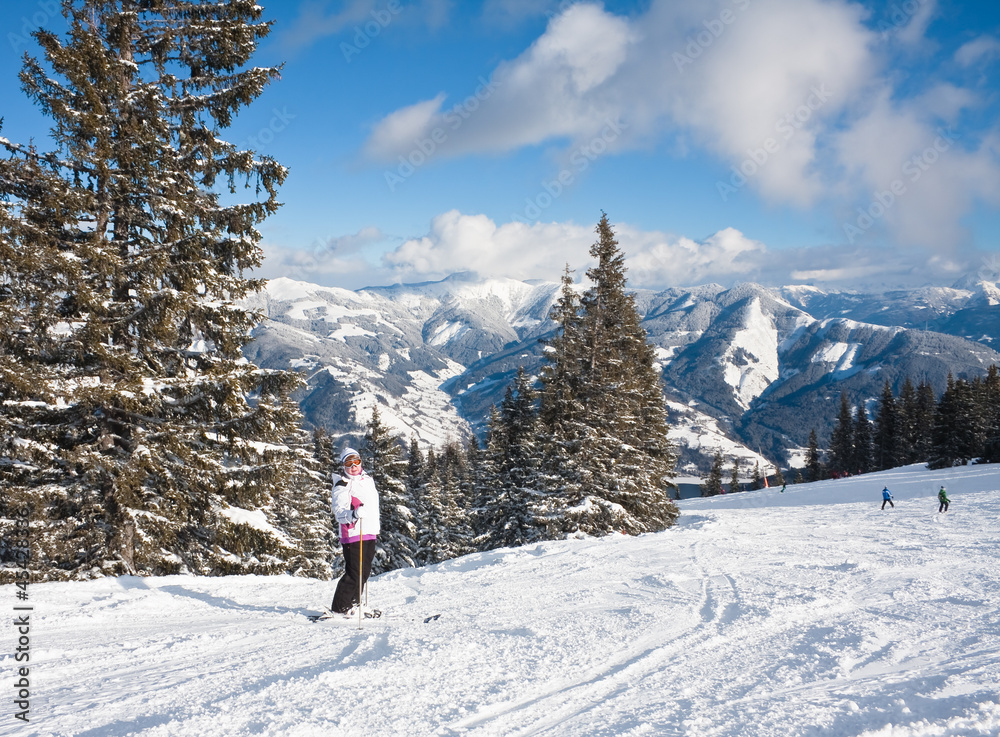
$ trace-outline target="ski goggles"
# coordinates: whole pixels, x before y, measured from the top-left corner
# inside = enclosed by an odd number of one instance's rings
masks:
[[[361,461],[360,457],[356,456],[350,456],[345,459],[343,465],[346,467],[359,466],[361,465]]]

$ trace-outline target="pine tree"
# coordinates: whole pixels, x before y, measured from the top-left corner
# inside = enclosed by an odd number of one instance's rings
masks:
[[[524,369],[519,367],[514,385],[508,387],[499,415],[499,426],[490,427],[488,449],[497,470],[497,484],[487,512],[486,537],[485,544],[487,549],[518,546],[541,538],[544,525],[537,517],[538,489],[541,483],[537,468],[537,416],[535,406],[535,394]]]
[[[403,456],[402,440],[397,436],[392,435],[382,421],[376,405],[359,449],[368,466],[368,472],[374,481],[379,494],[380,526],[379,542],[372,568],[373,574],[402,568],[415,566],[416,542],[416,527],[414,523],[413,503],[407,492],[406,478],[408,465]]]
[[[572,273],[567,264],[562,277],[560,296],[548,316],[556,325],[555,334],[544,339],[546,360],[540,371],[541,390],[539,411],[540,443],[542,458],[539,478],[540,496],[537,507],[538,520],[545,528],[545,535],[550,539],[578,533],[595,534],[611,525],[611,514],[604,505],[587,493],[593,488],[592,471],[584,456],[584,448],[589,445],[594,434],[586,422],[587,414],[582,385],[584,356],[586,351],[581,330],[580,301],[573,284]]]
[[[858,405],[854,422],[852,444],[852,454],[851,468],[853,473],[867,473],[873,470],[874,463],[873,458],[873,431],[871,421],[870,423],[864,401]]]
[[[960,391],[954,378],[949,372],[946,388],[939,401],[936,409],[933,433],[933,444],[929,466],[934,469],[949,467],[960,464],[962,459],[962,421]]]
[[[914,436],[913,461],[927,462],[930,458],[933,446],[933,432],[937,401],[933,387],[928,382],[924,381],[917,388],[916,404],[912,421]]]
[[[437,472],[436,455],[431,447],[427,453],[424,471],[417,490],[417,545],[416,561],[418,565],[434,564],[448,559],[446,533],[446,502],[443,497],[440,479]]]
[[[466,464],[467,455],[460,443],[454,440],[447,442],[438,456],[438,476],[441,482],[442,500],[445,505],[443,520],[443,540],[446,559],[458,557],[474,550],[472,541],[473,535],[471,524],[470,502],[467,496],[469,470]]]
[[[812,429],[809,436],[806,459],[806,480],[812,482],[821,480],[823,476],[823,472],[820,451],[818,445],[818,440],[816,430]]]
[[[983,383],[983,394],[981,400],[984,406],[985,428],[982,458],[984,462],[993,463],[1000,462],[1000,370],[996,364],[990,366],[986,377]]]
[[[910,378],[906,377],[903,384],[896,402],[897,410],[898,460],[901,465],[907,465],[917,460],[917,429],[918,413],[917,392]]]
[[[755,461],[755,463],[751,478],[751,488],[754,490],[759,490],[764,488],[764,481],[759,461]]]
[[[469,530],[466,524],[466,512],[461,505],[458,477],[455,467],[448,459],[449,451],[445,450],[442,454],[435,454],[431,448],[427,455],[419,502],[418,542],[417,559],[420,565],[432,564],[451,559],[463,553],[468,547]]]
[[[336,555],[336,537],[330,504],[330,463],[326,453],[325,441],[328,437],[300,430],[286,442],[295,451],[296,461],[286,492],[277,496],[273,513],[279,529],[285,530],[298,553],[284,565],[276,566],[275,573],[287,569],[289,573],[327,580],[340,574],[341,557]]]
[[[735,493],[741,490],[739,478],[739,465],[738,460],[734,459],[730,479],[730,493]]]
[[[548,376],[543,374],[543,415],[548,422],[552,408],[545,403],[554,395],[571,397],[580,417],[569,415],[573,440],[578,443],[573,494],[582,501],[577,507],[595,527],[583,531],[600,534],[618,530],[632,534],[663,529],[673,524],[679,512],[671,499],[672,480],[676,458],[669,442],[663,391],[654,364],[654,353],[641,326],[633,295],[627,293],[624,258],[605,214],[596,228],[598,238],[589,252],[596,264],[586,272],[591,285],[581,298],[579,320],[566,318],[558,325],[567,350],[564,377],[568,383],[553,387]],[[564,311],[569,303],[564,276]]]
[[[874,452],[874,459],[875,467],[880,470],[893,468],[899,465],[900,455],[899,451],[898,412],[894,395],[887,379],[883,388],[878,412],[875,423]]]
[[[840,409],[837,422],[831,435],[830,444],[830,460],[829,464],[831,473],[838,475],[846,475],[854,472],[852,465],[855,455],[853,444],[854,426],[854,419],[846,392],[841,392],[840,399]]]
[[[280,71],[274,68],[244,68],[269,28],[253,0],[218,3],[79,0],[62,5],[70,29],[65,42],[45,30],[34,33],[48,63],[27,57],[21,77],[24,90],[53,121],[54,152],[44,154],[0,139],[9,156],[0,165],[0,199],[10,202],[0,212],[0,284],[5,285],[0,307],[0,427],[8,431],[0,480],[9,504],[33,504],[39,577],[87,576],[97,573],[264,572],[297,555],[274,520],[297,457],[285,441],[293,435],[300,415],[288,396],[299,380],[292,373],[261,370],[245,361],[240,351],[260,317],[240,307],[239,300],[262,285],[242,275],[262,262],[257,225],[278,207],[276,191],[287,171],[272,159],[237,149],[219,136],[240,108],[252,101]],[[243,205],[223,202],[222,187],[235,194],[240,183],[255,184],[259,198]],[[234,508],[264,512],[269,524],[253,526]]]
[[[717,449],[713,457],[713,461],[707,476],[702,484],[701,491],[701,496],[708,497],[723,494],[724,490],[722,479],[722,474],[723,458],[721,450]]]

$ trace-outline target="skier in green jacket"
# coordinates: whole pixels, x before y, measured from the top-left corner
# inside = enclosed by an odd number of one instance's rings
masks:
[[[947,496],[945,487],[942,485],[938,493],[939,505],[939,512],[947,512],[950,502]]]

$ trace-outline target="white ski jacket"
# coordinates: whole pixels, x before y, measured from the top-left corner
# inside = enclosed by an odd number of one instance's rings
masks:
[[[332,506],[334,517],[340,525],[340,538],[342,543],[353,543],[362,539],[366,541],[374,540],[380,532],[379,496],[373,479],[365,472],[357,476],[336,475],[332,491]],[[354,521],[354,510],[357,510],[358,519]]]

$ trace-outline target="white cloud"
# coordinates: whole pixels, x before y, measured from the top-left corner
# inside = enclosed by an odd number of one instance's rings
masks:
[[[393,281],[417,281],[442,278],[454,272],[472,271],[484,276],[501,276],[518,279],[544,279],[556,281],[566,263],[580,275],[590,266],[589,250],[595,239],[594,226],[582,226],[570,223],[509,223],[498,225],[485,215],[464,215],[456,210],[435,217],[426,236],[408,240],[383,257],[383,265],[391,272]],[[767,248],[732,228],[725,229],[700,242],[688,238],[640,230],[626,224],[614,225],[617,239],[626,257],[630,285],[637,288],[657,288],[713,282],[730,283],[759,278],[769,270]]]
[[[890,61],[897,44],[916,49],[938,7],[934,0],[913,0],[888,17],[895,44],[888,44],[860,3],[836,0],[653,0],[644,14],[631,18],[612,14],[597,4],[577,3],[551,21],[544,34],[523,53],[497,67],[484,93],[481,77],[475,97],[447,108],[444,95],[389,114],[375,127],[365,149],[373,159],[392,162],[414,151],[419,141],[435,135],[434,156],[507,152],[542,143],[558,144],[564,156],[598,135],[613,120],[625,131],[605,147],[613,152],[672,140],[673,149],[707,152],[736,168],[752,172],[743,184],[772,204],[840,209],[847,224],[858,206],[866,207],[872,194],[894,181],[907,161],[933,147],[942,130],[961,113],[982,104],[981,91],[933,81],[925,89],[901,94]],[[961,242],[960,220],[978,202],[995,202],[1000,195],[1000,165],[992,141],[997,129],[953,144],[918,181],[908,182],[907,195],[878,219],[877,229],[903,244],[947,248]],[[1000,41],[984,36],[960,49],[955,60],[970,65],[1000,53]]]
[[[255,276],[266,278],[285,276],[326,286],[355,289],[361,286],[440,280],[453,273],[469,271],[487,277],[557,281],[567,264],[580,280],[590,264],[589,250],[596,237],[593,225],[579,225],[571,222],[497,223],[483,214],[469,215],[452,210],[433,218],[427,233],[389,248],[386,235],[374,227],[319,243],[308,249],[297,250],[264,243],[265,263]],[[928,250],[885,247],[873,250],[864,243],[775,250],[733,228],[726,228],[702,240],[638,228],[625,223],[612,223],[626,262],[630,288],[659,289],[717,283],[727,286],[748,281],[774,286],[804,282],[827,287],[880,289],[933,284],[949,285],[964,275],[974,274],[986,261],[982,253],[957,252],[945,257]]]
[[[470,79],[476,89],[474,97],[461,99],[445,111],[440,97],[390,114],[376,125],[366,146],[366,153],[375,161],[395,161],[398,156],[406,156],[424,139],[435,139],[439,155],[453,155],[471,152],[502,152],[560,137],[579,138],[591,136],[622,108],[610,98],[615,76],[626,59],[632,35],[628,21],[608,13],[593,4],[576,4],[550,22],[547,32],[516,60],[499,65],[484,90],[481,78]]]
[[[854,185],[851,189],[856,194],[843,220],[845,235],[850,239],[861,239],[871,231],[889,230],[898,242],[948,252],[963,247],[965,238],[959,215],[970,211],[979,200],[995,206],[1000,204],[1000,172],[995,138],[989,138],[979,143],[964,140],[945,124],[974,101],[965,91],[942,87],[911,103],[895,103],[890,98],[890,91],[886,89],[867,114],[836,139],[839,160],[844,164]]]
[[[556,280],[563,264],[577,262],[586,257],[593,238],[593,228],[559,223],[537,223],[530,225],[514,221],[500,226],[484,215],[465,215],[453,210],[433,218],[429,234],[422,237],[408,240],[382,258],[384,265],[402,281],[441,278],[455,272],[473,271],[486,276],[505,276],[518,279],[549,278]]]
[[[955,59],[960,64],[967,67],[991,61],[1000,58],[1000,40],[992,36],[982,36],[965,44],[956,52]]]
[[[894,34],[903,45],[918,46],[924,42],[927,28],[934,16],[937,9],[937,0],[909,0],[909,2],[891,6],[888,20],[891,25],[889,32]]]
[[[624,120],[631,130],[618,146],[641,145],[671,130],[691,132],[700,143],[722,157],[738,162],[773,137],[783,150],[757,177],[756,186],[774,198],[806,203],[820,191],[814,170],[816,141],[825,121],[836,116],[856,89],[865,85],[874,63],[868,47],[875,36],[861,24],[861,11],[857,5],[819,0],[727,0],[706,2],[658,0],[643,17],[630,19],[607,12],[599,5],[580,3],[552,19],[545,33],[519,57],[499,65],[491,79],[495,89],[455,126],[438,98],[389,114],[374,128],[366,149],[375,160],[390,161],[413,150],[418,141],[437,129],[444,140],[436,149],[441,156],[473,152],[502,152],[555,139],[567,139],[570,148],[596,135],[608,120]]]

